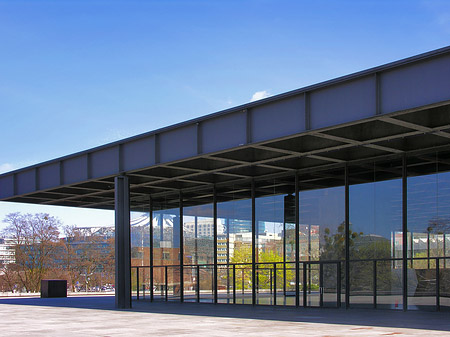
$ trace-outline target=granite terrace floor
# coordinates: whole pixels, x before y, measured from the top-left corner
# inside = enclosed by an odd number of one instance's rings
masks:
[[[372,310],[350,309],[314,309],[233,305],[222,305],[187,303],[182,304],[158,302],[154,303],[143,301],[133,302],[133,309],[125,310],[114,310],[114,296],[95,296],[81,297],[74,297],[49,299],[31,298],[0,298],[0,308],[1,336],[146,336],[183,336],[187,335],[200,336],[377,336],[450,336],[450,312],[442,312]]]

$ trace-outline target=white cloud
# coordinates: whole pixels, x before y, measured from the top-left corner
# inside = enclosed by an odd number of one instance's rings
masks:
[[[251,102],[255,101],[271,96],[271,95],[268,91],[264,90],[263,91],[259,91],[254,93],[251,99]]]
[[[440,1],[436,0],[434,1],[423,1],[422,4],[434,17],[434,23],[438,25],[443,32],[450,35],[450,9],[448,5],[448,0],[442,0]]]
[[[438,17],[438,23],[442,29],[444,29],[445,32],[450,33],[450,13],[441,13]]]
[[[4,164],[0,164],[0,174],[3,173],[11,171],[15,169],[15,168],[12,164],[8,163],[2,163]]]

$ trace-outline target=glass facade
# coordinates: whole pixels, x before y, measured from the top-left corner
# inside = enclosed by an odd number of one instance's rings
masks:
[[[199,191],[180,194],[177,202],[157,199],[151,203],[152,234],[148,228],[136,226],[132,241],[132,268],[140,267],[140,277],[132,282],[145,283],[140,289],[151,293],[154,300],[241,304],[319,307],[358,307],[396,309],[450,309],[450,154],[440,152],[333,166],[333,168],[299,173],[276,178],[237,184],[223,184]],[[152,273],[146,261],[151,259]]]

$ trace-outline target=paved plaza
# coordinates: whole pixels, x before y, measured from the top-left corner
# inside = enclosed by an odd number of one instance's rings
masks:
[[[114,310],[114,296],[91,296],[47,299],[33,298],[0,298],[0,318],[3,336],[141,336],[149,335],[154,336],[283,336],[420,336],[450,336],[450,312],[435,312],[413,311],[407,312],[387,310],[303,309],[276,307],[256,307],[240,305],[222,305],[187,303],[152,303],[145,301],[133,302],[133,309],[125,310]]]

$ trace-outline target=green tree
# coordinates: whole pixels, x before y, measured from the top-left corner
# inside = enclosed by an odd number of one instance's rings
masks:
[[[242,284],[244,284],[244,289],[252,289],[252,254],[251,243],[236,242],[231,260],[232,263],[236,263],[236,287],[238,290],[242,290]],[[258,266],[258,289],[270,289],[271,277],[273,283],[274,271],[274,263],[283,261],[283,258],[277,250],[273,249],[259,249],[257,258]],[[276,267],[277,288],[281,288],[283,282],[289,283],[294,277],[294,271],[290,269],[286,269],[286,278],[284,281],[283,264],[279,263]],[[242,282],[242,278],[244,278],[244,282]]]

